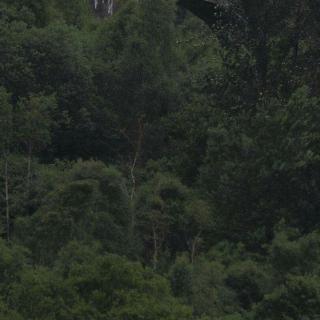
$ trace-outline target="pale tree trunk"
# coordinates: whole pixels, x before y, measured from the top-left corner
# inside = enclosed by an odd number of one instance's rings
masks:
[[[114,0],[108,0],[107,5],[107,11],[108,15],[112,16],[114,12]]]
[[[136,152],[133,162],[130,169],[130,173],[131,181],[132,185],[130,193],[130,201],[131,213],[130,232],[130,238],[132,239],[134,238],[135,220],[136,220],[135,216],[134,201],[136,186],[135,170],[139,154]]]
[[[191,244],[191,263],[194,264],[195,259],[197,251],[197,247],[201,240],[200,235],[201,237],[201,230],[195,237],[192,241]]]
[[[141,150],[144,136],[144,127],[143,118],[139,118],[138,121],[138,134],[137,139],[135,145],[135,152],[133,160],[131,167],[130,172],[132,182],[131,197],[130,195],[131,200],[133,200],[135,195],[136,187],[135,169],[137,165],[137,161],[139,160],[141,154]]]
[[[109,16],[112,16],[114,13],[116,5],[115,0],[91,0],[91,5],[96,15],[97,16],[101,18],[105,18]]]
[[[139,159],[141,155],[141,151],[144,137],[144,118],[143,116],[138,119],[137,128],[137,135],[135,140],[129,137],[125,130],[120,130],[121,134],[127,139],[129,143],[132,147],[134,151],[134,155],[130,167],[131,191],[130,189],[129,195],[131,207],[131,219],[130,228],[129,233],[130,231],[130,236],[133,240],[134,235],[135,221],[135,214],[133,206],[135,196],[136,192],[136,179],[135,172],[137,165]]]

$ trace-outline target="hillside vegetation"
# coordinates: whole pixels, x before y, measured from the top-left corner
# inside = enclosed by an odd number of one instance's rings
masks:
[[[104,19],[93,14],[91,3],[84,0],[0,0],[0,213],[0,320],[315,320],[320,318],[320,6],[319,0],[240,0],[218,1],[214,7],[204,1],[174,0],[117,0],[116,13]]]

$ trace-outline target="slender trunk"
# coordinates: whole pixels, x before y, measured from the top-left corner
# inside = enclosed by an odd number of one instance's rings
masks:
[[[131,200],[133,200],[135,193],[136,188],[136,184],[135,173],[134,173],[137,163],[137,162],[140,157],[143,140],[144,134],[144,127],[143,118],[139,118],[138,121],[138,134],[135,146],[135,152],[131,168],[130,172],[131,176],[132,184],[131,196]]]
[[[107,11],[108,15],[112,16],[113,15],[114,7],[114,0],[108,0],[107,7]]]
[[[106,16],[111,16],[114,14],[115,6],[115,1],[113,0],[91,0],[91,6],[94,11],[98,17],[103,18],[108,17]]]
[[[5,182],[5,194],[6,212],[6,227],[7,241],[10,241],[10,216],[9,197],[9,182],[8,163],[8,158],[9,157],[5,156],[5,166],[4,170]]]
[[[136,182],[135,173],[134,173],[138,157],[138,154],[136,153],[131,167],[130,170],[131,181],[132,185],[130,195],[130,205],[131,213],[130,232],[130,238],[133,239],[134,237],[135,219],[134,199],[136,186]]]
[[[125,129],[121,129],[120,132],[125,138],[128,142],[134,151],[133,159],[130,165],[131,190],[128,190],[128,194],[130,202],[131,219],[129,229],[129,237],[132,241],[134,238],[134,232],[136,221],[134,206],[134,201],[136,190],[136,179],[135,172],[137,165],[139,159],[141,155],[141,151],[144,135],[144,121],[143,123],[144,118],[142,115],[137,121],[138,126],[137,127],[137,132],[136,139],[132,139],[127,133]]]
[[[138,150],[137,150],[134,157],[130,170],[130,174],[132,186],[130,196],[130,200],[133,201],[135,194],[136,189],[136,185],[135,170],[137,162],[139,155]]]
[[[135,224],[135,212],[133,208],[133,201],[135,196],[136,190],[136,180],[135,171],[137,164],[138,161],[141,155],[141,151],[144,135],[144,128],[143,117],[142,117],[138,119],[138,134],[137,139],[135,144],[135,151],[134,156],[130,170],[130,174],[132,186],[130,196],[131,203],[132,207],[131,220],[130,232],[133,239]]]
[[[194,264],[195,259],[197,251],[197,246],[200,241],[200,237],[201,233],[200,231],[195,237],[192,242],[191,247],[191,263]]]

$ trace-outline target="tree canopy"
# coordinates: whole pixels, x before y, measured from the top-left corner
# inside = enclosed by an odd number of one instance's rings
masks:
[[[320,5],[318,0],[207,0],[152,0],[78,1],[0,0],[0,319],[17,320],[317,320],[320,313],[320,196],[319,105]]]

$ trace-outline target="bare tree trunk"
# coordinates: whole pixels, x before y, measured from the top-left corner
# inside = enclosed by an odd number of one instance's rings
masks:
[[[138,119],[138,127],[137,138],[135,143],[131,143],[135,148],[134,158],[133,159],[132,164],[130,168],[130,173],[131,181],[132,185],[130,195],[131,204],[133,207],[133,201],[135,196],[136,190],[136,181],[135,170],[137,166],[137,163],[141,155],[141,151],[144,137],[144,126],[143,117],[142,117]],[[134,233],[135,223],[135,213],[133,208],[132,207],[130,233],[133,238]]]
[[[130,174],[132,186],[130,196],[130,200],[133,201],[135,194],[136,189],[136,185],[135,170],[139,155],[138,150],[137,150],[134,157],[130,170]]]
[[[114,12],[114,0],[108,0],[107,3],[107,11],[108,15],[112,16]]]
[[[144,136],[144,128],[143,117],[142,117],[138,119],[138,134],[135,146],[135,152],[131,168],[130,172],[131,176],[132,184],[131,197],[131,201],[134,198],[136,189],[136,181],[134,172],[137,164],[138,159],[140,158],[142,145]]]
[[[125,129],[120,129],[120,132],[125,138],[133,149],[134,153],[132,161],[130,165],[130,170],[131,188],[130,192],[128,189],[128,196],[130,200],[131,219],[129,229],[129,237],[132,241],[134,238],[134,232],[136,221],[134,206],[134,201],[136,190],[136,179],[135,172],[137,165],[139,159],[141,155],[141,151],[144,137],[144,118],[142,115],[137,121],[137,133],[135,138],[130,137],[127,133]]]
[[[5,182],[5,194],[6,212],[6,227],[7,241],[10,241],[10,216],[9,197],[9,182],[8,163],[8,158],[6,154],[5,159],[5,166],[4,170]]]
[[[136,166],[139,154],[136,152],[132,165],[130,169],[131,182],[132,184],[130,195],[130,201],[131,213],[130,232],[130,236],[132,240],[134,237],[134,232],[136,220],[135,217],[134,202],[133,202],[135,194],[136,186],[136,180],[134,171],[135,171]]]
[[[96,15],[97,16],[101,18],[105,18],[113,15],[116,8],[116,4],[115,0],[91,0],[91,6]]]
[[[194,264],[195,259],[197,251],[197,246],[201,239],[200,240],[201,230],[195,237],[192,242],[191,245],[191,263]]]

